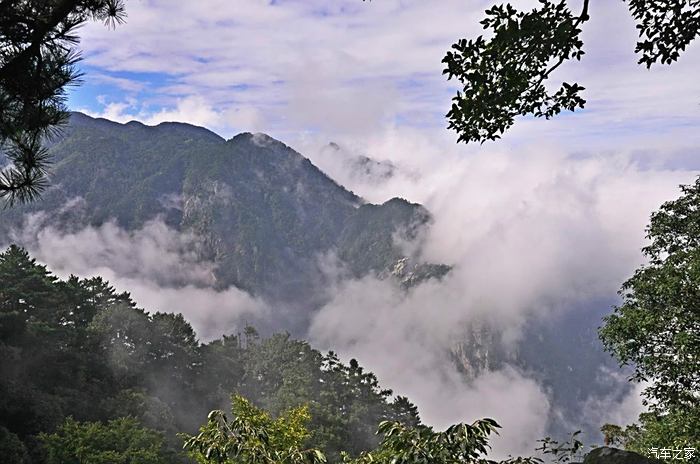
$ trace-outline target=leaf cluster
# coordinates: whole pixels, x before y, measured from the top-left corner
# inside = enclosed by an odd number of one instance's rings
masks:
[[[209,414],[207,423],[200,428],[199,434],[185,437],[184,447],[198,463],[241,463],[264,464],[286,463],[293,464],[319,464],[327,462],[323,452],[312,448],[304,449],[303,446],[310,434],[305,427],[311,418],[306,406],[291,409],[274,419],[268,413],[254,406],[242,396],[234,395],[232,399],[232,408],[233,418],[229,419],[222,410],[214,410]]]
[[[651,411],[640,414],[638,421],[623,428],[613,424],[605,424],[600,431],[607,432],[611,440],[610,444],[620,446],[643,455],[648,455],[650,448],[667,448],[676,449],[695,448],[696,452],[693,462],[700,462],[700,456],[696,453],[700,447],[700,409],[677,409],[670,411]]]
[[[462,39],[456,42],[443,60],[446,66],[443,72],[449,79],[456,78],[463,87],[453,98],[451,108],[447,115],[448,127],[458,132],[458,142],[482,142],[497,139],[512,126],[517,115],[550,118],[565,110],[574,111],[586,103],[580,93],[585,88],[576,83],[564,83],[555,91],[549,91],[545,85],[553,71],[568,60],[580,60],[584,53],[580,26],[589,19],[588,10],[589,0],[583,0],[581,13],[575,16],[569,9],[565,0],[539,0],[540,7],[527,12],[518,11],[509,4],[494,6],[486,10],[486,17],[481,23],[490,33],[488,38]],[[629,5],[629,11],[637,23],[639,38],[634,51],[640,55],[639,62],[649,68],[653,63],[672,64],[689,45],[700,33],[700,0],[626,0]]]
[[[648,264],[641,266],[629,280],[624,283],[620,291],[623,301],[606,319],[599,333],[605,346],[623,364],[634,365],[634,379],[651,381],[645,392],[646,398],[661,409],[700,408],[700,304],[700,178],[692,185],[682,186],[683,195],[677,199],[666,203],[653,215],[646,234],[651,243],[642,250],[648,259]]]
[[[462,39],[454,44],[443,60],[446,66],[443,72],[449,79],[456,78],[463,87],[453,99],[452,107],[447,114],[450,129],[456,130],[459,135],[458,141],[465,142],[495,140],[512,125],[516,116],[531,115],[548,119],[564,110],[573,110],[584,105],[586,101],[579,95],[584,88],[575,83],[563,83],[557,91],[552,93],[546,88],[545,83],[553,71],[565,61],[571,59],[580,60],[584,53],[580,25],[588,19],[587,0],[581,15],[575,16],[563,1],[539,0],[540,7],[527,12],[519,11],[509,4],[494,6],[486,11],[486,18],[480,23],[492,33],[489,39],[482,36],[470,40]]]
[[[119,418],[106,423],[94,422],[80,423],[69,417],[55,432],[50,434],[44,433],[39,436],[45,451],[45,464],[63,464],[71,462],[88,462],[92,464],[127,464],[131,463],[148,464],[166,464],[171,463],[162,434],[143,427],[134,418]]]
[[[123,0],[5,0],[0,3],[0,154],[5,156],[9,164],[0,168],[0,200],[5,199],[10,204],[29,201],[37,197],[46,184],[46,171],[49,159],[43,144],[69,116],[65,107],[66,87],[78,83],[80,75],[75,66],[79,59],[76,29],[88,20],[100,20],[111,26],[124,21],[125,15]]]
[[[700,0],[666,0],[661,2],[653,0],[628,0],[630,13],[637,21],[637,27],[640,39],[636,45],[635,52],[640,53],[639,64],[643,64],[649,69],[654,63],[669,64],[675,62],[686,48],[700,33]]]

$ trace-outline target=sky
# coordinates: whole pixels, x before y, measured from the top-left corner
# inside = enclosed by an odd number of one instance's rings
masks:
[[[358,0],[204,1],[130,0],[127,22],[112,31],[99,23],[87,24],[82,31],[84,84],[70,93],[69,107],[123,122],[134,119],[149,123],[173,120],[203,125],[228,138],[241,131],[264,132],[289,143],[307,133],[339,138],[378,133],[392,126],[429,130],[456,141],[456,135],[445,131],[445,116],[457,87],[442,75],[442,59],[453,42],[482,33],[478,22],[491,2],[483,0],[426,2],[422,0],[389,0],[362,2]],[[682,150],[698,142],[699,105],[697,80],[700,50],[693,44],[674,66],[639,67],[635,53],[636,29],[623,1],[610,1],[591,4],[591,21],[584,26],[585,57],[581,62],[568,63],[553,76],[552,84],[573,80],[586,87],[587,108],[574,115],[566,113],[553,121],[521,120],[499,145],[518,146],[545,138],[550,144],[565,140],[572,149],[631,147],[644,151],[671,141]],[[537,3],[527,0],[518,2],[523,8]],[[579,9],[578,1],[571,2],[572,9]]]
[[[127,22],[114,30],[92,23],[81,29],[84,83],[70,91],[69,108],[120,122],[138,120],[150,125],[172,120],[204,126],[227,138],[243,131],[264,132],[297,149],[339,182],[374,203],[398,196],[426,205],[435,219],[423,242],[423,258],[454,265],[454,270],[444,282],[427,284],[407,295],[374,278],[338,282],[308,330],[312,345],[353,357],[378,374],[381,383],[416,401],[425,420],[438,426],[489,415],[505,425],[497,452],[526,453],[544,433],[547,417],[554,413],[546,389],[534,377],[511,366],[484,373],[467,387],[444,355],[466,322],[483,315],[499,322],[506,345],[520,342],[522,324],[533,317],[553,317],[592,301],[612,301],[619,286],[643,262],[644,228],[653,209],[679,195],[678,184],[693,182],[700,169],[700,47],[693,43],[673,66],[639,67],[634,50],[637,31],[623,1],[592,1],[590,22],[584,25],[584,60],[565,64],[553,75],[552,84],[575,81],[585,87],[586,110],[563,114],[550,121],[520,118],[502,140],[481,145],[458,145],[444,118],[457,87],[443,77],[441,59],[454,41],[481,33],[478,22],[492,1],[358,0],[201,1],[129,0]],[[44,227],[36,254],[59,271],[81,274],[102,273],[151,310],[176,310],[198,306],[201,310],[186,314],[201,335],[232,328],[250,314],[266,310],[264,303],[232,288],[221,293],[198,286],[163,289],[156,276],[178,269],[184,278],[198,282],[209,270],[192,264],[184,241],[154,222],[141,230],[127,233],[110,224],[66,235]],[[591,421],[629,423],[640,412],[639,387],[624,398],[589,398]],[[356,176],[343,159],[361,154],[392,162],[398,174],[381,182]],[[535,1],[516,1],[518,7],[535,6]],[[339,144],[339,151],[325,149],[330,140]],[[618,378],[617,372],[600,372]]]

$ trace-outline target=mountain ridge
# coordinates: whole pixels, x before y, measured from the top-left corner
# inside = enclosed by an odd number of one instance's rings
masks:
[[[440,279],[450,271],[449,265],[425,263],[420,258],[421,240],[433,220],[428,210],[419,204],[395,197],[380,204],[371,204],[330,177],[301,153],[265,134],[241,133],[227,140],[206,129],[181,123],[164,123],[151,127],[135,121],[123,124],[75,113],[60,137],[47,144],[54,160],[50,186],[39,202],[0,211],[0,243],[11,241],[15,231],[24,229],[26,216],[41,212],[42,221],[60,230],[75,231],[112,222],[126,231],[137,231],[157,219],[173,230],[197,238],[194,248],[199,260],[212,264],[212,286],[218,290],[234,286],[266,301],[275,313],[266,320],[248,320],[266,332],[285,330],[298,335],[307,333],[312,315],[326,303],[338,276],[356,278],[371,275],[396,281],[397,287],[410,288],[430,279]],[[595,332],[574,340],[582,326],[595,327],[595,321],[572,317],[548,325],[548,321],[532,321],[524,330],[525,348],[506,353],[500,346],[500,333],[487,326],[464,327],[464,334],[447,355],[454,361],[467,380],[476,378],[482,372],[512,364],[526,371],[534,370],[556,394],[552,397],[557,405],[578,405],[573,414],[581,412],[586,397],[593,392],[609,395],[613,387],[595,381],[598,368],[609,363],[599,347],[588,342],[597,340]],[[558,368],[578,367],[560,379]],[[370,175],[386,172],[371,164]],[[401,248],[404,242],[410,242],[413,253]],[[370,176],[370,181],[380,180],[381,176]],[[182,284],[182,280],[170,282],[173,286]],[[367,166],[361,162],[363,176]],[[550,336],[539,337],[543,330]],[[596,307],[609,307],[607,302]]]
[[[406,240],[419,240],[419,231],[429,226],[432,217],[422,205],[395,198],[378,205],[371,204],[332,179],[299,152],[266,134],[243,132],[227,140],[204,128],[183,123],[162,123],[152,127],[134,120],[123,124],[74,112],[62,134],[47,145],[54,160],[49,187],[39,202],[0,212],[0,241],[21,226],[25,214],[42,211],[49,216],[49,221],[65,229],[100,225],[112,220],[126,230],[134,230],[159,217],[174,230],[194,234],[201,242],[201,259],[214,262],[216,286],[221,287],[234,286],[272,301],[314,305],[325,284],[323,273],[318,264],[318,257],[332,252],[356,278],[367,274],[390,275],[397,262],[407,259],[419,267],[416,254],[408,256],[394,240],[397,234]],[[442,277],[447,271],[447,267],[435,266],[421,278]],[[82,199],[80,207],[68,212],[63,206],[77,197]]]

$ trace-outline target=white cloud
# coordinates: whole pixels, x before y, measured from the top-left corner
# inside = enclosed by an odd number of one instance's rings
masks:
[[[466,4],[457,0],[426,2],[420,0],[371,2],[348,0],[330,3],[321,0],[278,2],[252,1],[236,3],[214,0],[193,3],[156,0],[129,4],[129,21],[113,31],[92,23],[82,31],[86,62],[100,79],[123,72],[146,73],[148,88],[140,95],[146,107],[135,115],[146,121],[165,117],[207,125],[228,136],[243,129],[264,130],[291,142],[288,135],[318,129],[327,134],[382,130],[393,124],[441,127],[456,85],[443,79],[441,59],[454,41],[482,33],[479,23],[484,9],[494,2],[483,0]],[[672,67],[656,66],[648,71],[638,65],[634,49],[637,29],[623,2],[605,2],[591,6],[591,20],[584,28],[586,54],[582,62],[567,63],[553,76],[552,84],[574,80],[586,86],[587,110],[573,116],[564,114],[552,121],[522,119],[505,138],[509,143],[540,143],[543,139],[565,141],[579,148],[625,146],[649,147],[648,142],[692,146],[699,142],[695,127],[700,121],[697,104],[700,90],[694,77],[700,70],[699,49],[694,43]],[[114,85],[134,87],[133,79],[121,80]],[[194,109],[186,105],[193,98],[202,100]],[[531,1],[517,4],[524,9],[537,4]]]
[[[65,278],[72,274],[81,277],[101,276],[119,291],[128,291],[137,304],[149,311],[181,313],[192,324],[201,340],[208,340],[234,332],[246,324],[265,317],[269,308],[261,301],[234,287],[218,290],[214,289],[213,264],[198,261],[197,248],[199,244],[195,237],[170,229],[161,220],[152,220],[138,230],[126,231],[110,221],[99,227],[88,227],[71,232],[56,229],[42,212],[27,216],[23,229],[14,232],[13,240],[28,248],[31,254],[46,265],[57,275]],[[74,200],[66,208],[76,207]]]
[[[608,423],[622,426],[623,427],[633,423],[637,423],[640,414],[648,410],[643,404],[643,400],[642,391],[650,385],[646,382],[634,383],[627,391],[620,391],[620,389],[613,389],[608,395],[601,397],[592,397],[587,400],[584,409],[586,416],[586,420],[600,424],[601,426]],[[627,376],[619,372],[612,372],[602,369],[600,375],[611,379],[615,382],[626,379]]]
[[[345,176],[351,188],[376,203],[397,195],[425,204],[434,216],[434,223],[425,238],[424,259],[454,265],[454,271],[442,282],[429,282],[405,294],[386,281],[368,278],[340,282],[328,291],[331,298],[314,317],[308,334],[314,346],[339,351],[345,358],[354,357],[378,375],[382,384],[416,401],[426,422],[441,427],[453,422],[491,416],[504,425],[503,438],[495,442],[498,455],[530,453],[554,412],[549,394],[532,372],[521,372],[507,365],[485,371],[466,384],[448,353],[470,322],[483,318],[501,330],[506,349],[520,343],[524,321],[581,307],[581,303],[611,296],[640,263],[645,227],[650,213],[663,202],[678,196],[677,184],[693,182],[696,172],[639,162],[632,151],[571,153],[557,143],[516,149],[506,143],[500,149],[454,146],[448,134],[394,127],[359,140],[351,135],[340,141],[356,152],[391,161],[398,167],[394,176],[377,185]],[[123,290],[131,291],[138,302],[150,310],[182,311],[205,339],[233,330],[247,320],[271,314],[263,304],[235,288],[218,293],[207,288],[210,268],[193,261],[188,253],[192,238],[182,237],[156,222],[130,234],[111,224],[67,234],[46,229],[41,216],[34,216],[25,229],[41,239],[30,249],[59,272],[85,275],[102,274]],[[636,412],[633,399],[625,400],[614,415],[610,406],[618,397],[588,399],[592,412],[583,421],[625,420]],[[299,138],[300,151],[315,159],[325,156],[324,168],[333,175],[341,174],[347,163],[321,152],[319,137]],[[672,160],[674,151],[658,152],[659,159]],[[167,285],[167,279],[177,276],[182,286]]]
[[[350,188],[375,203],[397,196],[425,204],[435,217],[424,251],[427,261],[452,263],[456,268],[442,284],[429,283],[404,296],[386,283],[369,278],[343,284],[315,318],[310,333],[314,343],[356,358],[378,374],[382,383],[416,400],[426,420],[437,425],[489,415],[503,422],[508,439],[501,442],[499,451],[527,452],[543,429],[550,406],[540,386],[527,374],[508,368],[484,374],[465,387],[446,354],[466,322],[480,315],[501,326],[509,342],[517,342],[524,320],[574,307],[576,303],[611,296],[642,260],[639,251],[650,212],[678,195],[677,184],[692,182],[696,171],[666,167],[683,152],[695,154],[700,143],[697,76],[700,71],[700,48],[694,43],[675,65],[646,70],[638,66],[633,52],[637,34],[624,2],[598,2],[591,5],[592,20],[584,26],[586,57],[560,68],[552,82],[576,81],[586,87],[587,109],[574,115],[563,114],[551,121],[521,119],[498,145],[456,147],[454,134],[441,130],[455,87],[441,76],[441,59],[455,40],[481,33],[479,22],[491,0],[426,2],[422,0],[241,2],[234,4],[225,0],[182,2],[157,0],[129,3],[129,22],[112,32],[94,24],[84,28],[86,62],[106,75],[126,71],[158,74],[141,101],[106,101],[101,114],[117,120],[139,119],[151,124],[171,119],[205,125],[227,136],[239,130],[265,131],[294,146]],[[345,173],[348,165],[320,155],[319,147],[330,140],[343,143],[356,153],[393,161],[398,174],[378,185]],[[621,413],[611,415],[611,421],[633,416],[633,400],[624,401]],[[522,9],[534,5],[535,1],[517,3]],[[651,153],[640,160],[639,149]],[[611,398],[602,409],[610,411]]]
[[[317,346],[337,351],[346,357],[354,357],[378,375],[383,385],[392,387],[397,394],[406,395],[419,406],[422,419],[440,429],[457,422],[470,422],[485,417],[495,418],[503,428],[500,437],[492,441],[496,456],[505,457],[507,453],[530,454],[537,439],[544,436],[549,410],[549,401],[541,386],[533,379],[508,366],[496,371],[486,371],[468,383],[458,371],[453,360],[447,355],[450,343],[456,341],[464,321],[470,317],[467,311],[459,315],[449,313],[455,309],[443,305],[448,298],[434,299],[435,293],[440,291],[440,285],[428,285],[432,289],[418,288],[415,293],[427,293],[406,298],[390,282],[367,278],[362,280],[343,284],[334,297],[315,317],[310,332],[312,342]]]
[[[650,213],[663,202],[679,196],[678,184],[692,182],[697,172],[641,166],[630,153],[569,155],[559,147],[519,150],[465,149],[412,130],[396,129],[355,144],[357,152],[393,161],[399,168],[393,177],[378,184],[359,182],[348,186],[376,203],[397,195],[425,204],[435,217],[425,241],[423,257],[428,261],[453,264],[455,269],[440,283],[430,282],[404,294],[387,282],[369,278],[342,284],[333,292],[334,298],[315,316],[310,332],[312,342],[357,359],[378,375],[382,383],[415,400],[427,422],[441,426],[460,420],[470,421],[481,415],[493,417],[504,425],[504,439],[497,442],[497,453],[527,453],[533,450],[549,418],[561,413],[550,406],[547,393],[538,383],[536,374],[509,370],[484,371],[472,384],[465,385],[448,353],[464,333],[465,325],[481,320],[500,330],[504,350],[512,350],[521,342],[524,322],[582,308],[599,312],[590,302],[610,300],[622,283],[642,261],[640,250],[645,243],[644,232]],[[618,408],[611,408],[615,398],[589,398],[590,407],[605,401],[607,417],[597,408],[571,427],[594,426],[598,421],[635,419],[636,410],[631,396]],[[325,169],[332,173],[347,167],[343,156],[335,161],[311,139],[304,146],[313,157],[324,157]]]
[[[82,108],[78,110],[94,117],[100,117],[123,123],[136,120],[148,125],[156,125],[163,122],[184,122],[205,127],[225,135],[231,135],[230,129],[234,127],[242,131],[254,131],[261,128],[262,118],[259,111],[249,106],[232,107],[224,110],[218,110],[203,97],[199,95],[191,95],[176,99],[173,107],[153,111],[146,105],[140,105],[137,100],[131,98],[126,101],[108,101],[106,97],[99,97],[103,106],[102,111],[96,112],[86,108]]]

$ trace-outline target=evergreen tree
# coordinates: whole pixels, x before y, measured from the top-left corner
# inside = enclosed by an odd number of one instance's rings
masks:
[[[88,432],[107,437],[111,431],[109,421],[128,416],[164,435],[165,447],[175,454],[182,446],[176,432],[194,432],[210,410],[222,407],[233,394],[245,394],[255,406],[267,409],[275,416],[306,405],[310,414],[308,445],[324,450],[335,461],[344,449],[355,455],[373,448],[379,441],[373,430],[382,420],[401,420],[410,425],[420,424],[416,408],[406,398],[391,399],[391,391],[381,388],[376,377],[353,360],[347,366],[332,353],[325,355],[284,333],[262,338],[252,327],[245,328],[245,335],[229,335],[202,345],[188,322],[180,314],[150,313],[138,307],[127,292],[121,293],[100,277],[58,279],[20,247],[12,246],[0,254],[0,371],[0,449],[21,460],[25,454],[34,462],[42,458],[37,442],[39,434],[58,434],[54,441],[61,448],[67,447],[67,429],[85,437]],[[72,423],[64,423],[69,416],[76,420]]]
[[[112,26],[123,21],[125,17],[123,0],[2,0],[0,4],[0,150],[12,164],[0,170],[0,200],[6,198],[10,204],[16,201],[27,201],[35,198],[46,184],[47,152],[42,145],[47,137],[52,135],[58,126],[66,121],[68,115],[65,105],[65,86],[78,84],[79,74],[74,67],[80,56],[76,48],[78,41],[76,29],[90,19],[103,21]]]
[[[35,259],[31,258],[26,250],[12,244],[7,250],[0,254],[0,340],[7,340],[24,336],[29,321],[42,322],[47,322],[55,321],[55,315],[51,308],[56,296],[56,278],[51,275],[45,266],[37,264]]]

